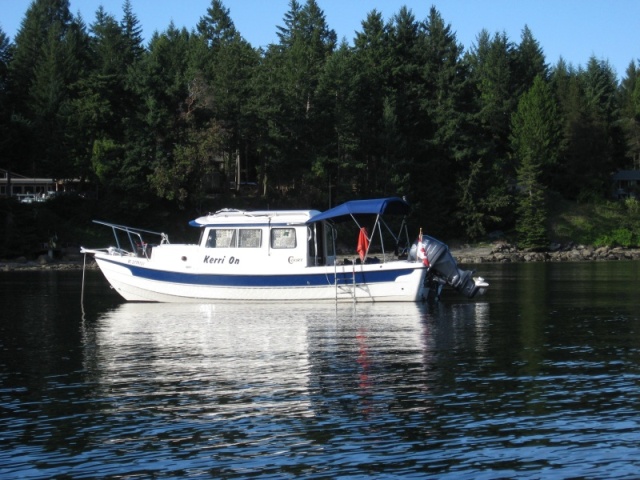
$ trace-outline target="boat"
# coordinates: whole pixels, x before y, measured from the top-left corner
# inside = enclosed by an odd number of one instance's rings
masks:
[[[343,302],[415,302],[439,298],[443,287],[448,285],[470,299],[485,292],[489,284],[481,277],[474,277],[473,272],[460,269],[445,244],[419,232],[414,243],[410,242],[407,221],[410,205],[400,197],[350,201],[323,212],[315,210],[247,210],[225,209],[191,220],[190,225],[201,230],[197,244],[172,244],[166,234],[102,221],[93,221],[113,229],[115,244],[106,248],[92,249],[82,247],[81,252],[92,255],[110,285],[127,301],[146,302],[313,302],[320,301]],[[346,243],[356,244],[352,252],[345,252],[338,247]],[[350,224],[353,230],[353,239],[348,232]]]

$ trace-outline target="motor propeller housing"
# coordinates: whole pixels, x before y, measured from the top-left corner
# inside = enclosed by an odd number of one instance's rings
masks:
[[[409,261],[421,261],[429,268],[430,276],[426,277],[428,282],[433,282],[434,278],[443,282],[462,294],[469,298],[484,294],[489,285],[482,277],[473,277],[474,271],[470,270],[463,270],[459,268],[455,259],[451,254],[447,245],[435,238],[423,235],[421,241],[419,237],[412,246],[409,253]]]

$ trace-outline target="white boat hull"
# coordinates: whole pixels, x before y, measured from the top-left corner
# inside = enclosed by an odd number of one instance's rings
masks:
[[[150,260],[96,252],[94,256],[101,270],[112,287],[124,298],[129,301],[154,302],[219,302],[223,301],[238,302],[265,301],[284,302],[288,301],[377,302],[412,302],[424,300],[427,294],[423,286],[427,270],[419,264],[401,261],[382,264],[309,267],[285,274],[258,274],[234,275],[157,269]]]
[[[201,230],[199,243],[195,244],[171,244],[166,234],[98,221],[113,230],[115,245],[102,249],[80,250],[92,254],[109,283],[125,300],[144,302],[414,302],[438,297],[443,285],[449,285],[470,298],[483,293],[488,286],[481,277],[472,278],[472,272],[460,270],[445,244],[419,232],[418,239],[411,247],[405,217],[409,210],[408,202],[396,197],[350,201],[321,213],[315,210],[256,210],[252,211],[225,209],[195,219],[189,224]],[[356,257],[338,258],[337,225],[350,220],[357,228]],[[397,235],[381,215],[385,214],[403,216]],[[160,237],[160,244],[148,243],[148,235]],[[384,246],[393,243],[393,253]],[[370,248],[374,240],[377,247]]]

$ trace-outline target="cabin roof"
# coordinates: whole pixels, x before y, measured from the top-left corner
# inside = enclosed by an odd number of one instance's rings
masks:
[[[319,213],[317,210],[273,210],[253,211],[229,209],[224,209],[192,220],[189,224],[196,227],[225,226],[250,226],[303,224],[311,217]]]
[[[640,181],[640,170],[621,170],[612,175],[612,179],[615,181],[619,181],[624,180],[628,181],[633,180]]]

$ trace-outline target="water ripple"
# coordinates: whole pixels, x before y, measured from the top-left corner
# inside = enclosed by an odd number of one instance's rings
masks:
[[[568,298],[569,287],[562,283],[563,299],[547,308],[539,302],[531,303],[531,277],[520,277],[530,289],[521,295],[510,273],[492,302],[443,302],[437,305],[277,306],[150,305],[127,304],[98,309],[81,322],[77,316],[31,319],[27,329],[22,321],[4,326],[0,364],[0,478],[150,478],[244,478],[254,476],[265,478],[436,478],[443,479],[522,478],[636,478],[640,467],[640,346],[638,318],[632,305],[617,306],[600,299],[588,307]],[[36,348],[41,348],[42,356],[33,359]]]

